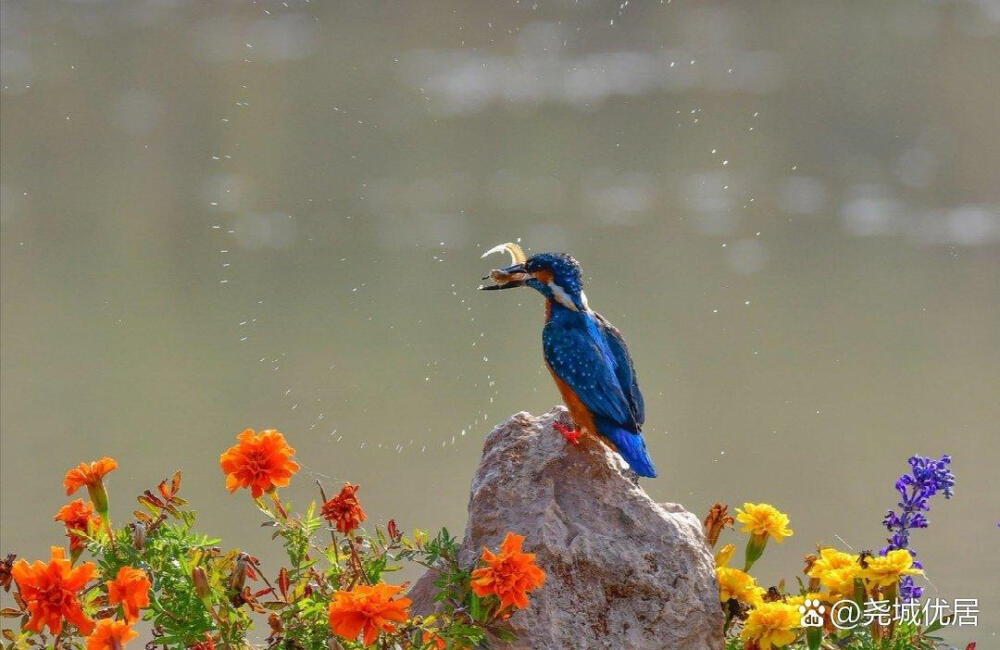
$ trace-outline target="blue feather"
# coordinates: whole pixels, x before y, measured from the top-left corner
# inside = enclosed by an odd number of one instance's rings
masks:
[[[644,477],[655,478],[657,473],[647,452],[643,437],[639,434],[611,425],[597,424],[599,432],[612,443],[618,452],[637,474]]]

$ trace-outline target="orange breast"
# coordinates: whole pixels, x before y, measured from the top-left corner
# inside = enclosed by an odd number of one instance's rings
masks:
[[[557,376],[547,364],[546,365],[561,395],[563,400],[571,415],[577,427],[585,430],[594,435],[598,435],[593,419],[589,411],[577,396],[573,389]]]

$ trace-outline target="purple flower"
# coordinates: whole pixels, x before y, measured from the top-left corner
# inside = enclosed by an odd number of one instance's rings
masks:
[[[947,500],[952,497],[955,478],[948,467],[951,461],[950,455],[943,455],[939,461],[915,455],[908,459],[911,468],[909,473],[901,475],[894,485],[901,498],[897,504],[899,511],[890,509],[882,521],[891,534],[887,539],[888,545],[879,550],[882,556],[892,550],[907,549],[914,557],[914,566],[921,567],[914,550],[909,547],[909,536],[912,529],[928,527],[928,520],[924,514],[930,510],[929,499],[941,492]],[[923,589],[915,585],[912,577],[904,576],[900,581],[900,596],[907,601],[919,598],[922,594]]]

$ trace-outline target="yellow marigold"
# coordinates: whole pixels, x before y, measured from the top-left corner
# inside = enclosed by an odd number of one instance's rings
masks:
[[[535,564],[535,554],[522,552],[523,537],[512,532],[508,532],[500,547],[500,554],[495,554],[484,547],[481,557],[486,566],[472,571],[471,589],[478,596],[496,595],[500,600],[502,609],[509,605],[519,608],[525,608],[528,604],[527,593],[541,586],[545,579],[545,572]]]
[[[811,565],[807,573],[808,577],[821,578],[823,574],[831,570],[854,566],[859,566],[858,561],[858,556],[838,550],[834,548],[824,548],[820,550],[820,555]]]
[[[774,647],[782,647],[788,645],[798,636],[794,630],[800,626],[801,616],[797,606],[778,601],[763,603],[749,612],[740,635],[745,642],[751,642],[760,650],[769,650]]]
[[[861,570],[860,566],[855,565],[828,570],[820,578],[820,583],[831,592],[850,598],[853,598],[855,591],[855,580],[861,576]]]
[[[258,498],[265,492],[271,492],[277,487],[288,486],[291,477],[298,471],[299,465],[291,459],[295,450],[288,446],[283,435],[276,430],[264,430],[255,436],[253,429],[246,429],[237,436],[239,442],[220,455],[220,467],[226,475],[226,487],[231,493],[240,488],[249,488],[254,499]]]
[[[858,562],[858,556],[831,548],[822,548],[820,552],[820,556],[813,561],[807,573],[809,577],[818,579],[822,585],[832,592],[851,597],[854,592],[854,579],[860,575],[861,568]]]
[[[111,619],[103,619],[97,622],[96,628],[91,635],[86,638],[86,650],[119,650],[139,634],[131,628],[128,623]]]
[[[121,604],[126,620],[130,623],[135,622],[139,617],[140,610],[148,607],[150,603],[149,592],[151,582],[144,571],[128,566],[124,566],[119,569],[114,580],[106,583],[109,602],[113,604]]]
[[[913,567],[913,558],[909,551],[904,549],[891,550],[884,556],[872,556],[867,558],[867,566],[861,569],[861,576],[869,581],[873,586],[888,587],[894,586],[901,576],[921,574],[922,570]]]
[[[784,598],[784,603],[797,607],[804,604],[804,600],[821,601],[828,603],[832,603],[837,600],[833,595],[823,592],[807,592],[806,594],[790,596]]]
[[[789,518],[771,505],[765,503],[759,504],[745,503],[742,509],[737,508],[737,521],[745,525],[741,532],[747,532],[756,537],[768,536],[780,543],[784,538],[792,535],[793,531],[788,528]]]
[[[361,633],[363,636],[362,641],[365,646],[373,645],[380,632],[394,632],[397,624],[406,622],[411,599],[404,597],[394,598],[404,587],[379,583],[373,586],[357,585],[353,589],[336,591],[329,606],[329,623],[332,633],[354,642]]]
[[[761,604],[765,590],[756,585],[754,578],[748,574],[738,569],[721,566],[716,569],[721,603],[727,603],[731,598],[751,606],[757,606]]]

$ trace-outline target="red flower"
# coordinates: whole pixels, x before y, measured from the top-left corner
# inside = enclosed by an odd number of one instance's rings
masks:
[[[335,525],[338,531],[344,534],[348,534],[357,527],[366,519],[366,515],[361,507],[356,495],[359,485],[352,485],[346,482],[340,493],[322,505],[322,518]]]
[[[77,555],[85,546],[85,540],[78,533],[88,533],[92,526],[95,530],[100,524],[100,520],[95,514],[92,504],[81,499],[77,499],[60,508],[54,518],[55,521],[60,521],[65,524],[71,555]]]
[[[332,632],[353,642],[363,631],[363,644],[367,646],[373,644],[380,632],[393,632],[396,628],[396,624],[406,622],[411,599],[405,597],[392,598],[404,588],[380,583],[373,586],[359,585],[350,590],[341,590],[334,593],[333,600],[329,606],[329,622]]]
[[[108,599],[111,604],[120,603],[127,621],[132,623],[138,620],[140,610],[149,606],[150,602],[149,593],[151,582],[144,571],[127,566],[123,566],[119,570],[114,580],[107,582]]]
[[[249,488],[254,499],[258,498],[265,492],[271,492],[277,487],[288,486],[291,477],[298,471],[299,465],[290,459],[295,450],[288,446],[283,435],[276,430],[264,430],[257,435],[250,429],[246,429],[237,436],[239,442],[220,455],[220,467],[226,475],[226,487],[232,493],[238,488]]]
[[[499,554],[494,554],[484,547],[481,558],[488,566],[472,571],[471,588],[475,594],[481,597],[491,595],[499,597],[502,608],[511,605],[522,609],[528,605],[527,593],[539,587],[544,583],[545,573],[534,562],[535,554],[524,553],[521,549],[524,538],[509,531],[501,545]]]
[[[88,561],[73,569],[69,560],[65,559],[63,548],[52,546],[50,561],[46,564],[38,559],[30,565],[24,560],[18,560],[10,571],[17,584],[21,597],[26,604],[30,617],[24,627],[39,634],[46,625],[53,635],[61,632],[64,620],[76,626],[83,635],[89,634],[95,623],[84,614],[77,595],[86,583],[97,575],[96,567]]]
[[[128,623],[111,619],[103,619],[97,622],[96,629],[86,640],[86,650],[119,650],[139,634],[130,627]]]

